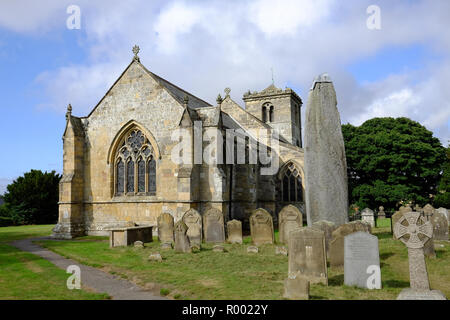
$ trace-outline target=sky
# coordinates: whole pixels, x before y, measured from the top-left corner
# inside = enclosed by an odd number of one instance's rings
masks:
[[[308,91],[314,78],[327,71],[336,87],[341,122],[359,125],[374,117],[408,117],[421,123],[446,145],[450,139],[450,21],[450,1],[446,0],[346,0],[256,0],[252,1],[234,0],[165,0],[161,1],[75,0],[0,0],[0,130],[3,150],[0,162],[0,195],[12,180],[32,169],[62,172],[62,139],[67,105],[71,102],[74,116],[86,116],[116,80],[132,59],[132,46],[140,45],[140,61],[151,71],[212,104],[225,87],[231,87],[231,97],[243,107],[242,95],[249,90],[258,92],[272,83],[272,71],[275,84],[279,88],[291,87],[301,96],[306,107]],[[374,4],[380,11],[372,11]]]

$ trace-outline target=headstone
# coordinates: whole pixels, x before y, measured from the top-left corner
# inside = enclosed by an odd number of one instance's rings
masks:
[[[433,239],[436,240],[441,240],[448,241],[449,239],[449,225],[447,217],[441,212],[437,210],[436,210],[432,216],[431,217],[431,223],[433,227]]]
[[[348,235],[359,231],[364,232],[370,233],[371,229],[370,225],[367,224],[360,221],[355,221],[339,226],[332,234],[332,239],[330,243],[329,253],[330,267],[336,268],[344,266],[344,238]]]
[[[361,213],[361,218],[363,222],[367,222],[373,229],[375,226],[374,211],[368,208],[365,208]]]
[[[378,215],[378,219],[385,219],[386,217],[385,210],[384,212],[384,208],[385,207],[381,206],[380,205]]]
[[[303,227],[302,215],[298,208],[292,205],[287,205],[280,211],[279,216],[279,239],[280,243],[287,244],[288,242],[288,238],[289,232],[297,228]]]
[[[188,228],[186,224],[185,224],[182,219],[175,224],[175,251],[180,252],[191,252],[191,248],[189,239],[187,235]]]
[[[187,225],[188,228],[187,235],[189,239],[191,246],[196,245],[200,246],[202,241],[202,220],[201,216],[195,209],[191,208],[184,214],[182,218],[183,222]]]
[[[275,249],[275,254],[278,255],[282,255],[286,256],[288,255],[288,251],[286,247],[282,246],[277,246]]]
[[[224,220],[222,212],[215,208],[211,208],[205,212],[203,216],[203,222],[204,236],[205,242],[212,243],[221,243],[225,242]]]
[[[446,216],[447,220],[450,221],[449,213],[447,209],[442,207],[441,207],[438,209],[436,210],[438,211]]]
[[[325,236],[323,231],[318,230],[308,227],[304,227],[290,232],[288,250],[289,264],[288,275],[290,278],[300,276],[308,279],[311,284],[318,283],[328,284],[326,255],[325,244]]]
[[[312,228],[323,231],[325,234],[325,242],[327,254],[328,257],[329,253],[330,243],[332,239],[332,232],[336,230],[336,226],[333,222],[321,220],[322,221],[315,222],[312,226]]]
[[[134,247],[137,248],[144,248],[144,243],[141,241],[135,241],[134,243]]]
[[[414,211],[417,212],[423,212],[423,208],[421,207],[417,204],[414,206]]]
[[[158,237],[160,242],[163,243],[172,243],[174,240],[174,218],[168,213],[163,213],[158,217],[157,221],[158,229]]]
[[[404,205],[406,206],[401,206],[399,209],[399,211],[403,213],[405,212],[409,212],[413,211],[411,207],[411,204],[407,203],[409,204]]]
[[[425,205],[423,209],[423,213],[427,221],[430,221],[435,211],[434,207],[432,205],[428,204],[426,205]]]
[[[149,261],[153,261],[162,262],[162,258],[160,254],[161,253],[152,253],[151,255],[150,253],[149,259],[148,257]]]
[[[336,93],[333,84],[326,73],[315,79],[309,93],[306,111],[305,130],[305,154],[304,158],[305,178],[305,197],[308,226],[312,226],[313,223],[322,220],[330,221],[339,226],[348,222],[348,189],[346,156],[340,118],[337,106]]]
[[[295,300],[309,300],[309,293],[310,285],[308,280],[300,276],[296,276],[294,277],[289,277],[285,280],[284,287],[284,298]]]
[[[258,253],[259,251],[258,247],[254,246],[250,246],[248,247],[247,248],[247,253]]]
[[[355,286],[368,289],[381,289],[381,280],[380,263],[378,241],[377,237],[366,232],[355,232],[344,237],[344,284],[350,286]]]
[[[436,256],[433,239],[431,239],[425,243],[424,248],[423,247],[425,256],[432,258]],[[395,225],[401,218],[405,212],[412,212],[412,210],[409,205],[406,207],[401,207],[392,217],[392,226],[396,226]],[[397,239],[394,233],[392,238]]]
[[[232,220],[227,222],[227,231],[228,235],[227,242],[230,243],[235,243],[242,244],[242,225],[241,221],[237,220]]]
[[[256,209],[250,217],[250,229],[251,233],[252,243],[257,246],[264,244],[274,244],[274,238],[273,221],[271,215],[265,210],[261,208]]]
[[[433,232],[433,228],[430,222],[425,219],[419,212],[408,212],[403,214],[399,221],[398,220],[394,227],[394,233],[397,239],[399,239],[408,247],[408,253],[410,276],[410,289],[406,289],[401,292],[397,299],[402,300],[408,299],[409,300],[417,300],[429,299],[445,299],[442,293],[436,290],[430,290],[430,287],[423,248],[424,244],[432,238]]]

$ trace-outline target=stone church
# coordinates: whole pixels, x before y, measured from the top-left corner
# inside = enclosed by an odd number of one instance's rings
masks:
[[[214,106],[149,71],[142,65],[138,56],[139,49],[135,46],[133,59],[109,90],[86,117],[73,116],[70,104],[66,116],[66,127],[63,136],[63,173],[59,190],[59,221],[53,231],[53,237],[67,239],[82,235],[107,235],[109,229],[139,225],[156,225],[158,216],[164,212],[171,214],[177,222],[188,209],[194,208],[201,214],[212,207],[221,211],[225,221],[238,218],[248,229],[248,219],[254,209],[263,208],[272,214],[275,222],[280,209],[289,203],[298,206],[303,213],[304,185],[304,153],[301,135],[301,115],[302,99],[291,89],[279,89],[272,84],[260,92],[247,92],[243,97],[245,109],[231,99],[228,88],[224,99],[219,95]],[[171,157],[172,150],[177,143],[172,138],[173,131],[182,128],[194,139],[194,123],[200,121],[202,130],[214,128],[225,135],[227,129],[240,130],[255,140],[259,139],[252,132],[260,129],[279,133],[278,167],[274,175],[261,175],[261,163],[176,164]]]

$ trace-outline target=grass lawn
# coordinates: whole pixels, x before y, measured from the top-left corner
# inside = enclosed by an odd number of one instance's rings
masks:
[[[68,290],[66,284],[67,279],[70,275],[63,270],[58,268],[48,261],[33,254],[22,251],[8,244],[11,241],[32,237],[45,236],[50,235],[53,225],[41,225],[37,226],[0,227],[0,300],[6,300],[19,299],[23,300],[36,299],[42,300],[65,299],[77,299],[81,300],[92,299],[104,299],[109,297],[107,295],[94,293],[84,290]]]
[[[283,281],[287,276],[288,260],[286,256],[275,255],[275,245],[267,245],[260,247],[260,254],[248,254],[246,251],[251,239],[246,237],[243,245],[224,245],[227,253],[212,252],[212,245],[204,244],[200,252],[191,254],[176,253],[172,251],[160,251],[158,242],[147,243],[145,250],[131,247],[121,247],[110,249],[106,238],[84,237],[78,240],[58,242],[46,241],[40,244],[56,252],[85,264],[100,268],[113,274],[119,275],[149,289],[157,290],[161,293],[175,299],[283,299]],[[319,285],[312,285],[310,291],[311,299],[395,299],[403,288],[409,287],[409,275],[407,249],[400,241],[393,240],[390,231],[390,225],[372,230],[379,240],[382,280],[382,290],[366,290],[343,285],[344,278],[343,270],[328,269],[329,286]],[[450,242],[437,242],[437,259],[426,259],[432,289],[440,289],[446,296],[450,298]],[[147,257],[153,252],[160,252],[164,262],[150,262]]]

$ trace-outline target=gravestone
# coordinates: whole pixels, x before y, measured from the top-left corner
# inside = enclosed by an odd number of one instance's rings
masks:
[[[332,232],[336,230],[337,226],[332,222],[322,220],[317,222],[313,223],[312,228],[323,231],[325,234],[325,241],[327,256],[329,255],[329,251],[330,243],[332,239]]]
[[[336,93],[332,82],[327,74],[323,74],[315,79],[308,96],[305,119],[305,153],[304,158],[305,180],[305,200],[308,226],[312,227],[313,223],[322,220],[327,220],[340,225],[348,222],[348,188],[347,167],[344,142],[341,126],[340,116],[337,107]]]
[[[212,251],[215,252],[224,252],[225,250],[224,246],[220,245],[214,245]]]
[[[378,215],[378,219],[385,219],[386,217],[385,210],[384,212],[384,208],[385,207],[381,206],[380,205]]]
[[[366,232],[361,232],[359,231],[345,236],[344,241],[344,284],[350,286],[356,286],[361,288],[374,289],[381,289],[381,280],[380,263],[378,241],[377,237]]]
[[[148,261],[153,261],[162,262],[163,260],[161,255],[159,254],[161,253],[153,253],[151,254],[150,254],[148,259],[150,260]]]
[[[203,216],[203,222],[204,236],[205,242],[212,243],[221,243],[225,242],[224,220],[222,212],[215,208],[211,208],[205,212]]]
[[[249,246],[247,249],[247,253],[258,253],[259,251],[258,247],[254,246]]]
[[[288,299],[295,300],[309,300],[309,293],[310,285],[308,280],[300,276],[292,276],[294,277],[289,277],[285,280],[284,287],[284,295],[283,297]]]
[[[424,206],[423,211],[424,216],[427,221],[430,221],[435,211],[434,207],[432,205],[428,204]]]
[[[187,233],[191,246],[196,245],[196,246],[200,246],[202,241],[202,220],[201,215],[194,209],[192,208],[185,212],[185,213],[182,218],[183,222],[187,225],[188,228]]]
[[[265,210],[261,208],[256,209],[250,217],[250,229],[251,233],[252,243],[257,246],[264,244],[274,244],[274,238],[273,221],[271,215]]]
[[[187,234],[188,230],[187,226],[183,221],[182,219],[175,224],[175,251],[180,252],[191,252],[191,248],[189,238]]]
[[[228,235],[227,242],[230,243],[235,243],[242,244],[242,225],[241,221],[237,220],[232,220],[227,222],[227,231]]]
[[[289,266],[288,273],[288,277],[293,278],[299,276],[308,279],[311,284],[318,283],[328,284],[327,271],[327,266],[325,244],[325,236],[323,231],[318,230],[308,227],[301,228],[291,231],[289,236],[288,253]]]
[[[436,210],[432,216],[431,217],[431,223],[433,227],[433,239],[436,240],[441,240],[448,241],[449,239],[449,226],[447,218],[443,213],[437,210]]]
[[[174,218],[168,213],[163,213],[158,217],[157,221],[158,229],[158,237],[160,242],[163,243],[172,243],[174,240]]]
[[[436,210],[438,211],[446,216],[447,220],[450,221],[449,213],[447,209],[442,207],[441,207],[438,209]]]
[[[282,255],[286,256],[288,255],[288,251],[286,247],[282,246],[277,246],[275,249],[275,254],[278,255]]]
[[[135,241],[134,243],[134,247],[137,248],[144,248],[144,243],[141,241]]]
[[[280,211],[279,216],[279,239],[280,243],[287,244],[288,242],[288,238],[289,232],[295,229],[303,226],[302,215],[298,208],[292,205],[287,205]]]
[[[329,254],[330,266],[335,268],[338,267],[342,267],[344,264],[344,240],[345,236],[358,231],[370,233],[371,229],[370,225],[366,224],[361,221],[355,221],[339,226],[336,230],[332,232],[332,239],[330,243]]]
[[[423,208],[421,207],[417,204],[414,206],[414,210],[412,211],[419,212],[423,212]]]
[[[371,228],[374,228],[375,226],[374,211],[368,208],[365,208],[361,213],[361,220],[364,222],[368,222],[366,223],[370,224]]]
[[[397,300],[446,300],[445,296],[439,290],[430,290],[430,287],[423,248],[425,243],[431,239],[433,234],[433,228],[430,222],[425,219],[419,212],[406,212],[394,226],[394,233],[397,239],[401,240],[408,247],[408,255],[410,275],[410,288],[403,290],[397,298]]]

